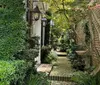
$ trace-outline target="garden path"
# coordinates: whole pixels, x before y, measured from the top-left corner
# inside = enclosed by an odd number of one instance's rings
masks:
[[[53,68],[50,74],[50,78],[52,83],[50,84],[53,85],[74,85],[74,83],[70,82],[70,79],[73,74],[74,71],[71,66],[71,62],[69,60],[66,56],[65,54],[67,53],[64,52],[57,52],[58,56],[59,55],[55,64],[55,66],[53,66]]]

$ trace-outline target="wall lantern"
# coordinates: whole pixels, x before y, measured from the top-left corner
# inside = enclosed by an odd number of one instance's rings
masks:
[[[46,25],[47,19],[46,18],[42,18],[43,26],[44,28]]]
[[[38,6],[36,6],[33,10],[33,20],[35,21],[39,20],[41,13]]]

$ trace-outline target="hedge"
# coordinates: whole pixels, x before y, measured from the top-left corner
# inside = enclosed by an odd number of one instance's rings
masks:
[[[19,79],[22,80],[24,79],[26,71],[25,71],[27,67],[26,64],[26,62],[22,60],[10,61],[8,61],[0,60],[0,85],[10,85],[11,81],[14,81],[15,84]]]
[[[13,59],[13,55],[18,52],[24,49],[25,49],[25,42],[26,34],[27,26],[26,22],[23,17],[25,14],[25,10],[23,0],[0,0],[0,5],[3,7],[0,7],[0,59],[6,59],[4,60]]]

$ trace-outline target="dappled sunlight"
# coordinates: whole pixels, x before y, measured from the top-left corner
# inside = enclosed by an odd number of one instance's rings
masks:
[[[100,0],[0,0],[0,85],[100,85],[100,50]]]

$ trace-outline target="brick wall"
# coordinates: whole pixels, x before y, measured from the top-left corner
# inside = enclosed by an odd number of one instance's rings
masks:
[[[96,30],[94,30],[94,38],[92,42],[92,62],[94,66],[98,66],[100,61],[99,57],[100,53],[100,43],[99,36]]]

